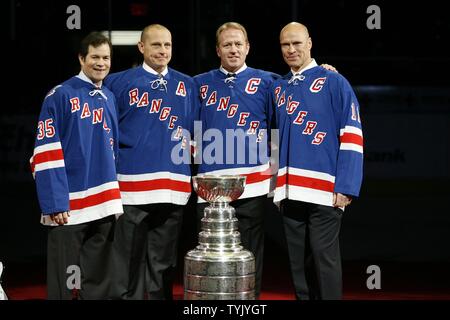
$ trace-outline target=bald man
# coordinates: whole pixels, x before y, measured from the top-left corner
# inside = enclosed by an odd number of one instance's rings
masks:
[[[115,255],[114,264],[116,271],[111,299],[172,299],[172,284],[173,270],[176,264],[179,234],[181,229],[183,206],[187,203],[191,193],[189,153],[189,144],[193,110],[193,81],[190,77],[168,67],[172,54],[172,40],[170,31],[162,25],[154,24],[146,27],[142,32],[138,47],[144,58],[143,64],[138,67],[110,75],[106,80],[106,84],[116,96],[119,115],[119,142],[118,177],[121,194],[124,206],[124,215],[118,219],[114,243]]]
[[[280,31],[280,42],[283,58],[291,71],[281,79],[275,81],[272,88],[272,93],[276,117],[276,124],[280,131],[280,160],[274,202],[280,202],[288,246],[292,274],[298,299],[342,299],[342,278],[339,236],[341,221],[344,210],[359,193],[362,181],[363,149],[363,139],[358,102],[353,90],[348,82],[342,75],[320,68],[311,56],[312,40],[305,25],[292,21]],[[312,262],[305,265],[305,261]]]

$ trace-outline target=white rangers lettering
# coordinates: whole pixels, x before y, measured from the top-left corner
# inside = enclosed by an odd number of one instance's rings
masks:
[[[139,100],[138,104],[137,105],[138,109],[140,107],[147,106],[149,103],[148,96],[148,92],[144,92],[144,93]]]
[[[230,118],[234,117],[234,116],[237,112],[238,108],[238,104],[231,104],[229,108],[227,113],[227,117]]]
[[[92,124],[94,124],[102,122],[103,116],[103,108],[98,108],[100,109],[94,109],[93,111],[93,115]]]
[[[308,121],[305,128],[302,133],[303,134],[311,135],[312,134],[314,130],[317,125],[317,122],[315,121]]]
[[[314,139],[311,143],[315,145],[318,145],[322,143],[326,135],[326,132],[317,132],[315,135]]]
[[[208,85],[204,85],[200,87],[200,94],[203,100],[204,99],[205,99],[207,95],[208,87]]]
[[[250,124],[250,126],[247,132],[249,134],[256,134],[256,130],[259,126],[260,125],[260,121],[251,121]]]
[[[290,114],[294,113],[294,112],[297,108],[299,106],[299,102],[295,101],[289,101],[292,99],[289,99],[286,108],[287,113]]]
[[[183,137],[182,140],[181,149],[186,149],[187,144],[187,140],[186,137]]]
[[[208,99],[207,104],[206,102],[206,106],[208,106],[216,103],[217,101],[217,91],[213,91]]]
[[[304,119],[308,113],[309,112],[305,111],[300,110],[297,117],[296,118],[293,122],[294,124],[301,125],[304,121]]]
[[[241,112],[239,118],[237,125],[240,126],[245,126],[246,122],[245,118],[249,117],[250,113],[248,112]]]
[[[106,117],[103,122],[103,129],[109,133],[111,129],[108,127],[106,120]]]
[[[285,103],[286,101],[285,95],[285,91],[284,90],[281,96],[278,101],[278,107],[279,107]]]
[[[138,96],[138,90],[139,89],[135,88],[131,90],[130,89],[129,94],[130,99],[129,104],[130,106],[138,102],[139,101]]]
[[[176,131],[174,135],[174,139],[179,140],[183,137],[182,136],[183,128],[180,126],[178,126]]]
[[[217,111],[225,110],[227,109],[230,98],[229,95],[228,97],[224,97],[220,98],[219,104],[217,108]]]
[[[258,132],[258,136],[256,140],[258,143],[262,141],[263,138],[266,131],[266,129],[263,129]]]
[[[71,111],[72,113],[77,111],[80,110],[80,101],[78,97],[77,97],[70,99],[71,109]]]
[[[149,113],[158,113],[160,109],[162,103],[162,99],[156,99],[158,100],[153,99],[151,103],[151,107]]]
[[[91,115],[91,114],[88,103],[86,103],[88,102],[84,103],[82,113],[80,117],[82,119],[88,117],[92,116]]]
[[[274,92],[276,100],[277,101],[278,101],[280,90],[281,92],[281,86],[279,86],[275,88]]]
[[[176,116],[171,116],[169,120],[168,128],[171,129],[175,128],[174,127],[174,123],[177,121],[178,117]]]
[[[162,121],[166,120],[170,114],[171,108],[169,107],[166,107],[162,108],[159,118]]]

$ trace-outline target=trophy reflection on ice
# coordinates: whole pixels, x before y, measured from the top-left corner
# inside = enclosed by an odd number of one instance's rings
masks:
[[[193,187],[199,196],[210,204],[204,211],[204,216],[201,221],[201,231],[199,235],[199,245],[194,249],[188,252],[185,257],[184,270],[184,298],[188,300],[255,300],[255,260],[253,254],[241,246],[240,235],[238,231],[238,221],[235,215],[235,209],[228,204],[234,200],[238,199],[244,190],[246,177],[237,175],[226,175],[222,176],[205,175],[193,177]]]

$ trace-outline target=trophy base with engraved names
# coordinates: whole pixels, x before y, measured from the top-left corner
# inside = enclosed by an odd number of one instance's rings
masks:
[[[204,175],[193,177],[193,183],[194,189],[200,197],[211,204],[204,209],[204,216],[201,221],[201,231],[199,235],[199,245],[194,249],[188,252],[185,257],[184,270],[184,299],[189,300],[255,300],[255,260],[253,254],[241,246],[240,235],[238,231],[238,221],[235,215],[235,209],[228,204],[234,200],[238,199],[244,190],[246,177],[242,176],[220,176]]]

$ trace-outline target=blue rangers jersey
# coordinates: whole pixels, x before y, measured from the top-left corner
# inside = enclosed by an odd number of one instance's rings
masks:
[[[195,76],[194,79],[199,90],[201,103],[199,112],[202,126],[203,136],[201,140],[196,138],[197,147],[202,158],[198,168],[198,174],[231,175],[237,174],[247,176],[245,190],[240,199],[269,194],[271,177],[270,166],[270,150],[268,146],[270,131],[270,123],[273,114],[270,101],[270,87],[274,79],[280,77],[275,74],[261,70],[250,68],[245,65],[234,75],[230,75],[222,68]]]
[[[355,95],[348,81],[340,74],[328,71],[320,67],[313,61],[301,73],[294,76],[290,71],[288,75],[273,83],[273,99],[276,111],[276,122],[279,129],[280,142],[279,149],[279,168],[274,198],[275,203],[285,198],[318,204],[332,206],[333,193],[340,193],[358,197],[362,180],[363,156],[363,136],[359,112],[359,105]]]
[[[70,210],[69,226],[99,219],[114,214],[118,214],[123,212],[118,183],[116,178],[115,155],[117,148],[117,141],[118,129],[114,95],[106,88],[97,88],[82,72],[77,76],[73,77],[51,90],[45,98],[40,113],[34,152],[30,160],[31,168],[36,182],[38,198],[42,212],[41,223],[48,225],[56,225],[51,220],[49,215]]]
[[[123,203],[129,205],[157,203],[171,203],[181,205],[186,204],[191,194],[190,145],[190,133],[192,129],[194,110],[194,84],[192,78],[170,68],[167,69],[160,75],[144,63],[142,66],[109,75],[104,82],[116,96],[119,116],[119,129],[120,133],[119,144],[118,177]]]

